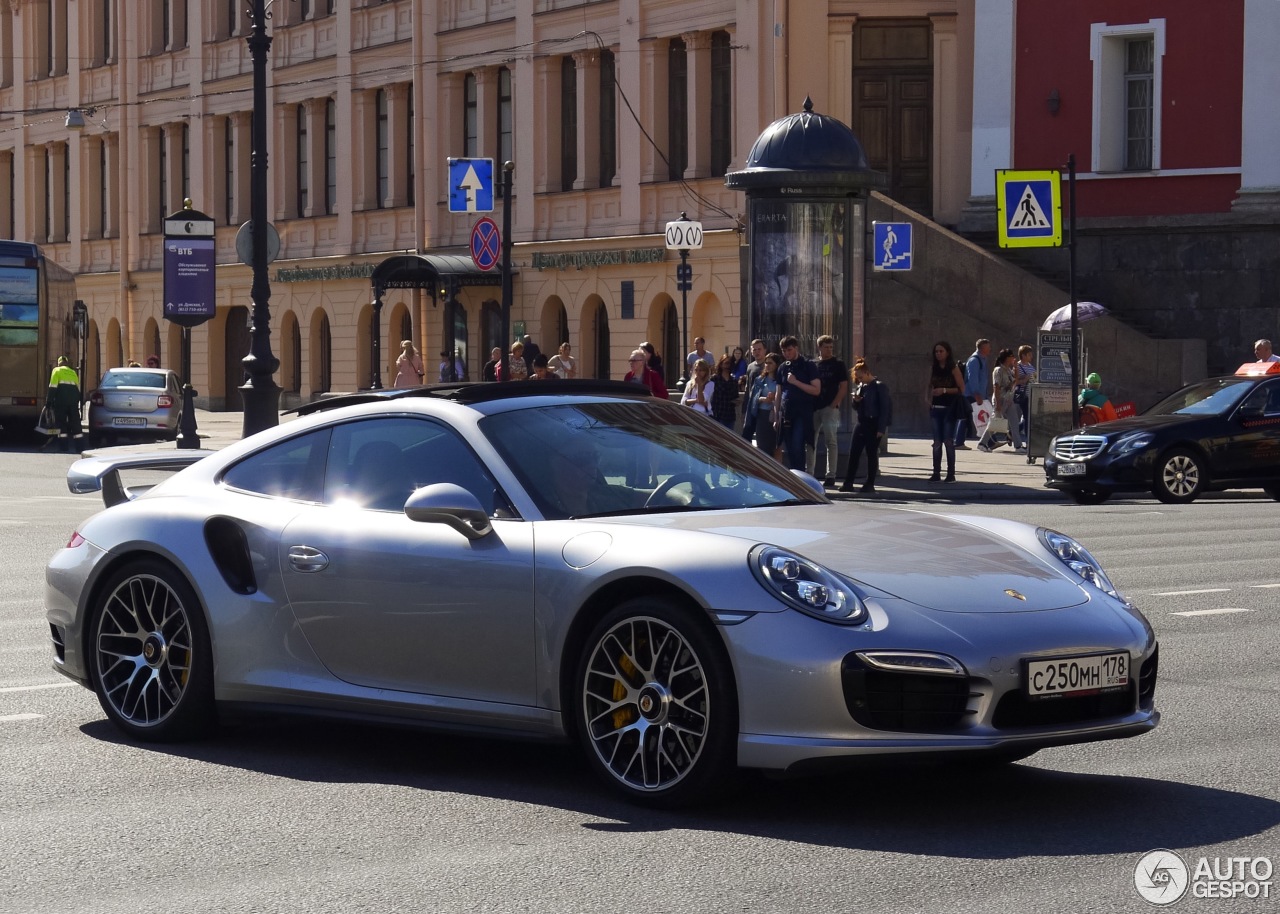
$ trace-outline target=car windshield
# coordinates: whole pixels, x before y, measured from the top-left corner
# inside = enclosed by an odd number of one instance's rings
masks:
[[[158,372],[130,371],[112,371],[105,375],[102,382],[102,388],[107,389],[129,387],[138,387],[162,389],[166,388],[166,375]]]
[[[617,401],[613,402],[561,404],[513,410],[489,416],[479,425],[543,514],[550,519],[678,510],[708,510],[792,504],[822,504],[826,500],[785,468],[711,420],[691,410],[655,401]]]
[[[1227,378],[1206,380],[1189,386],[1174,393],[1146,411],[1143,415],[1219,415],[1233,408],[1253,387],[1253,382],[1248,379]]]

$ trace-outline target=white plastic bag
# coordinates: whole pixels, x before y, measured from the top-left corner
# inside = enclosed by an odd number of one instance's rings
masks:
[[[993,410],[991,400],[984,399],[981,403],[971,403],[972,416],[976,434],[980,440],[984,435],[993,415]]]

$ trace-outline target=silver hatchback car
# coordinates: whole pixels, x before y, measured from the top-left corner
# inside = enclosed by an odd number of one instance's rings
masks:
[[[82,524],[47,567],[46,606],[56,669],[96,692],[107,717],[134,739],[172,740],[207,732],[224,709],[255,706],[577,742],[599,777],[633,801],[675,806],[704,799],[737,767],[799,773],[871,756],[950,756],[1007,764],[1049,746],[1137,736],[1156,727],[1157,640],[1142,614],[1121,596],[1086,548],[1062,533],[1005,520],[829,502],[812,476],[792,473],[707,417],[621,382],[564,381],[414,388],[325,400],[309,415],[214,452],[133,453],[79,460],[68,473],[72,492],[102,492],[108,508]],[[145,491],[124,484],[131,470],[192,464]]]
[[[89,419],[88,432],[95,440],[104,441],[127,436],[172,440],[178,436],[182,405],[181,381],[173,370],[154,368],[122,367],[109,369],[103,377],[99,387],[89,395]]]

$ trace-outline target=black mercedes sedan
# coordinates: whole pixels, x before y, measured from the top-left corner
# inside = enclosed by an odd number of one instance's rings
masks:
[[[1246,364],[1234,375],[1209,378],[1183,387],[1140,415],[1075,429],[1052,440],[1044,460],[1046,486],[1064,491],[1080,504],[1100,504],[1116,492],[1149,492],[1165,503],[1190,503],[1207,491],[1260,488],[1280,501],[1280,363]]]

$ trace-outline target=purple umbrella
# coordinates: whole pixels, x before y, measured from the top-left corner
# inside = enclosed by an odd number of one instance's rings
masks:
[[[1069,303],[1052,312],[1045,320],[1040,329],[1045,330],[1060,330],[1069,329],[1071,324],[1071,306]],[[1083,322],[1104,316],[1109,313],[1105,307],[1098,303],[1090,301],[1079,301],[1077,305],[1077,322]]]

